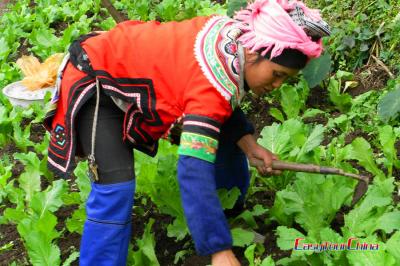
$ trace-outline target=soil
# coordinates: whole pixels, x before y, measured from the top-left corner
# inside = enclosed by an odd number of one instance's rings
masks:
[[[13,1],[11,0],[3,0],[1,1],[0,2],[0,16],[8,11],[7,5]]]
[[[377,64],[369,64],[371,65],[366,65],[359,69],[355,71],[355,79],[358,83],[357,87],[348,90],[348,93],[354,97],[364,93],[371,90],[380,90],[386,86],[386,84],[390,77],[388,73],[380,66]]]
[[[258,138],[261,131],[266,125],[270,125],[275,122],[280,122],[276,120],[276,119],[269,115],[269,110],[275,107],[275,108],[279,107],[279,103],[269,104],[260,97],[249,93],[241,100],[244,102],[249,102],[249,109],[246,113],[246,115],[249,120],[253,125],[255,129],[255,137]]]

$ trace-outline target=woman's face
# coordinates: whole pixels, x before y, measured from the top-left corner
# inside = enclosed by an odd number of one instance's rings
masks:
[[[279,88],[285,80],[287,78],[291,76],[295,76],[300,70],[285,67],[270,61],[263,58],[259,60],[259,55],[256,53],[251,53],[246,48],[245,57],[244,74],[246,82],[250,88],[255,94],[259,96],[271,91],[274,89]]]

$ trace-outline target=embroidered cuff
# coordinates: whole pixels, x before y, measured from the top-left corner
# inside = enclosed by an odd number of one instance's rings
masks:
[[[194,115],[185,115],[183,122],[183,132],[181,136],[180,146],[178,152],[181,155],[185,155],[194,157],[213,163],[215,159],[218,146],[218,139],[220,131],[220,123],[214,120],[204,116]]]

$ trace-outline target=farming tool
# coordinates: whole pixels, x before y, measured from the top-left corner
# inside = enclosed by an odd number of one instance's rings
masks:
[[[370,181],[369,177],[345,172],[341,169],[336,168],[310,164],[304,164],[291,162],[287,162],[278,160],[272,160],[272,170],[286,170],[300,172],[315,173],[326,174],[339,175],[353,178],[359,181],[356,187],[353,195],[353,199],[351,205],[354,206],[368,190],[368,185]],[[255,167],[264,165],[264,162],[261,160],[255,159],[250,160],[250,165]]]

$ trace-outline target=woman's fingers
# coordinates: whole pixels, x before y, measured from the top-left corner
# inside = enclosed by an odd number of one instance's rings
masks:
[[[277,175],[281,175],[282,172],[279,170],[273,170],[272,167],[263,166],[260,166],[256,167],[256,168],[260,175],[264,176]]]

